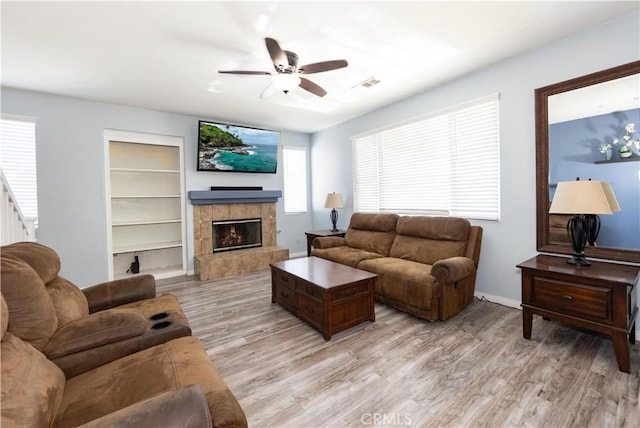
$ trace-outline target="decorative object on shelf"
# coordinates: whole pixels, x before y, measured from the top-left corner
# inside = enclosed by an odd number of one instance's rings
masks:
[[[621,210],[610,183],[590,180],[581,182],[578,177],[577,181],[559,182],[549,210],[551,214],[574,214],[567,224],[567,231],[574,255],[566,263],[578,266],[589,266],[590,262],[585,259],[584,249],[587,242],[594,246],[600,227],[599,214],[611,214]]]
[[[605,159],[607,160],[611,160],[612,154],[612,148],[611,144],[601,144],[599,148],[600,153],[606,154],[605,155]]]
[[[138,274],[140,270],[139,256],[135,255],[134,258],[134,262],[131,263],[130,268],[128,272],[135,274]]]
[[[613,140],[613,145],[618,147],[618,151],[620,158],[626,158],[631,157],[633,153],[637,156],[640,156],[640,140],[634,140],[631,135],[635,132],[635,123],[628,123],[625,127],[626,134],[621,138],[625,141],[623,143],[617,138]]]
[[[336,208],[343,208],[343,202],[341,194],[333,192],[328,194],[325,204],[325,208],[332,208],[330,215],[331,222],[333,227],[331,232],[337,232],[338,230],[336,224],[337,224],[338,214]]]

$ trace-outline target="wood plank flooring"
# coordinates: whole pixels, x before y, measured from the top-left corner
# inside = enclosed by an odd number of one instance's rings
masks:
[[[241,276],[200,282],[193,278],[159,281],[157,291],[177,294],[193,329],[243,408],[251,428],[359,427],[640,427],[639,396],[640,344],[631,345],[631,375],[619,372],[610,339],[534,316],[532,340],[523,340],[521,311],[477,299],[460,314],[446,322],[429,323],[376,302],[376,323],[367,322],[335,335],[327,343],[320,333],[271,301],[271,286],[269,270]]]

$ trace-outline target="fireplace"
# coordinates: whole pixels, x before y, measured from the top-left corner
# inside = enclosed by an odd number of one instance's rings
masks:
[[[255,218],[251,219],[227,220],[212,221],[212,231],[213,253],[234,250],[258,247],[262,247],[262,223],[260,218]]]

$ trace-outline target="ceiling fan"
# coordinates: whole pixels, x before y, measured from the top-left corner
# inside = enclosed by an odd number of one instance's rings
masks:
[[[348,64],[346,60],[333,60],[314,63],[305,65],[298,67],[298,55],[294,52],[283,50],[275,39],[269,38],[265,38],[265,43],[277,74],[266,71],[234,70],[222,70],[218,73],[228,74],[247,75],[273,75],[273,85],[286,94],[298,86],[307,91],[317,96],[322,97],[326,95],[327,91],[315,83],[308,79],[299,75],[304,74],[304,75],[328,71],[346,67]],[[269,87],[262,93],[264,95],[269,92]]]

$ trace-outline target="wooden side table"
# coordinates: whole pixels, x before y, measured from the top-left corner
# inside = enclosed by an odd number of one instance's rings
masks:
[[[538,315],[602,333],[611,336],[619,370],[630,373],[630,363],[628,342],[635,343],[635,320],[638,309],[636,305],[636,292],[640,279],[640,267],[613,263],[591,261],[591,266],[577,267],[566,263],[567,258],[545,255],[539,255],[517,265],[522,271],[523,336],[527,339],[531,339],[533,313]]]
[[[313,240],[317,237],[333,236],[340,237],[345,237],[346,231],[340,230],[336,232],[329,230],[320,230],[318,231],[313,231],[305,232],[307,240],[307,255],[311,257],[311,251]]]

